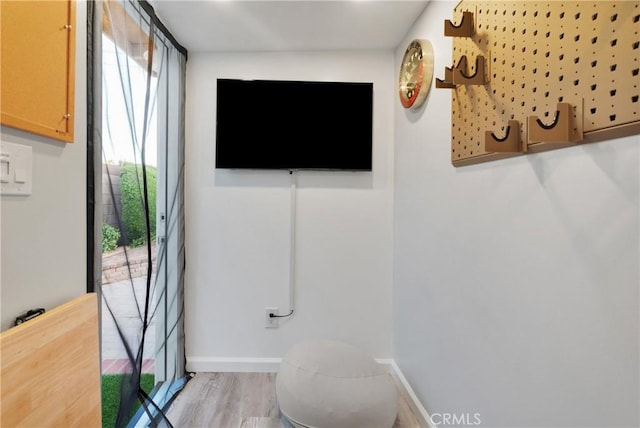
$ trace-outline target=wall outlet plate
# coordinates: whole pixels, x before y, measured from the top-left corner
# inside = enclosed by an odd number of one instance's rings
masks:
[[[265,328],[278,328],[278,318],[269,316],[272,314],[275,315],[279,315],[278,308],[276,307],[265,307]]]

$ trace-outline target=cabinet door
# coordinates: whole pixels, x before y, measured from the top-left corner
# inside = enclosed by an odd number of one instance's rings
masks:
[[[74,118],[75,14],[74,2],[69,0],[30,1],[0,0],[1,31],[1,120],[1,124],[68,142],[73,142]]]

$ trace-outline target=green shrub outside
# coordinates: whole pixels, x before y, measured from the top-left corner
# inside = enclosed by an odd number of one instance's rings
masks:
[[[117,247],[117,243],[120,237],[120,231],[116,228],[106,223],[102,223],[102,252],[108,252],[112,251]]]
[[[124,230],[124,237],[125,243],[131,246],[140,246],[146,243],[146,225],[144,207],[142,166],[129,163],[125,163],[120,170],[120,184],[122,207],[122,223]],[[151,240],[155,239],[156,229],[156,168],[152,166],[146,166]]]

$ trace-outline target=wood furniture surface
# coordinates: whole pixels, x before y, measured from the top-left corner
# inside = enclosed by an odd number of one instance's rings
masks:
[[[101,386],[98,326],[98,306],[95,292],[77,298],[29,321],[3,332],[0,337],[0,424],[3,428],[18,427],[101,427]]]
[[[4,0],[0,2],[1,50],[1,108],[0,122],[5,125],[67,142],[73,142],[74,134],[75,47],[75,3],[71,0],[27,1]]]

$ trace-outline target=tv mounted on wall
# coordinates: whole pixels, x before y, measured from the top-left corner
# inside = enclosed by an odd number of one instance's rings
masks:
[[[217,79],[216,168],[241,169],[288,169],[372,171],[373,83],[254,80]]]

